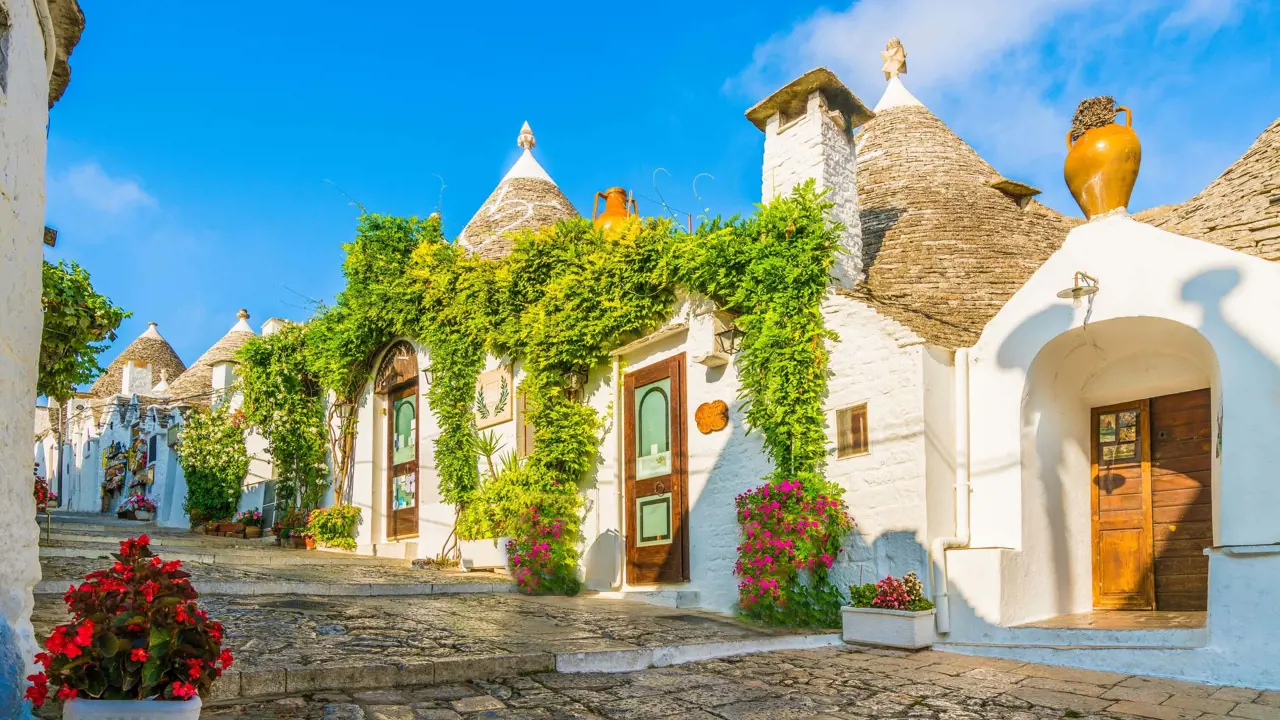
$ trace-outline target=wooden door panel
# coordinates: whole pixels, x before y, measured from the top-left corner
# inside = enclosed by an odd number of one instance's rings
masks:
[[[624,425],[627,581],[632,584],[685,582],[689,579],[688,542],[686,406],[684,380],[684,353],[629,373],[624,380],[625,409]],[[654,411],[652,403],[665,403],[665,413]]]
[[[1141,494],[1137,492],[1119,495],[1104,495],[1100,497],[1100,513],[1104,514],[1122,511],[1142,511],[1144,506],[1144,499]]]
[[[418,537],[419,453],[417,438],[419,404],[416,380],[408,384],[392,388],[387,395],[387,465],[388,469],[386,486],[387,540],[395,540]]]
[[[1211,475],[1213,442],[1210,391],[1206,389],[1151,399],[1153,493],[1152,497],[1153,535],[1157,560],[1154,567],[1157,609],[1202,610],[1207,606],[1208,559],[1202,551],[1212,544],[1212,498]]]
[[[1149,568],[1142,560],[1146,536],[1144,530],[1140,527],[1133,529],[1102,531],[1098,538],[1102,573],[1098,583],[1104,601],[1126,605],[1130,604],[1129,597],[1140,596],[1144,593]]]
[[[1103,531],[1121,531],[1134,529],[1141,530],[1144,524],[1145,514],[1145,509],[1141,507],[1137,509],[1112,512],[1100,512],[1098,518],[1098,530]]]
[[[1150,484],[1150,433],[1147,424],[1149,404],[1142,401],[1094,409],[1091,424],[1093,560],[1093,595],[1095,607],[1111,609],[1151,609],[1155,606],[1152,561]]]

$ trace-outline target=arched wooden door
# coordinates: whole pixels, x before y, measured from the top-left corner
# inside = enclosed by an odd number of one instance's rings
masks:
[[[385,406],[387,449],[386,535],[388,540],[395,540],[418,537],[418,455],[417,436],[419,405],[417,353],[409,343],[401,341],[391,347],[383,358],[376,377],[375,391],[386,396]]]

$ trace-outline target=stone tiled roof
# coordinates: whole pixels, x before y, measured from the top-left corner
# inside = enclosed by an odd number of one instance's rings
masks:
[[[153,378],[159,378],[161,371],[167,371],[169,377],[177,377],[186,370],[186,366],[166,340],[160,335],[152,322],[146,330],[117,356],[91,386],[89,392],[91,396],[99,398],[113,396],[121,391],[123,369],[126,362],[151,365]]]
[[[85,17],[76,0],[47,0],[57,45],[55,64],[50,83],[48,104],[50,108],[60,99],[70,80],[71,69],[69,63],[70,55],[79,41],[85,26]]]
[[[1200,239],[1269,260],[1280,260],[1280,119],[1276,119],[1243,155],[1200,193],[1184,203],[1153,208],[1138,213],[1135,218],[1174,233]]]
[[[949,348],[973,346],[986,324],[1061,244],[1079,220],[1069,219],[1028,197],[1020,184],[1009,183],[926,107],[913,100],[882,105],[857,134],[857,184],[863,239],[863,258],[866,281],[848,293],[918,333],[927,342]]]
[[[213,369],[216,364],[235,361],[235,353],[256,335],[243,320],[248,317],[246,312],[243,319],[207,351],[198,358],[192,366],[170,383],[167,394],[169,402],[205,406],[210,405],[213,388]]]
[[[459,242],[479,256],[488,259],[499,259],[510,254],[513,248],[512,234],[553,226],[557,221],[579,217],[576,209],[532,155],[531,150],[535,145],[534,136],[525,122],[517,143],[525,151],[465,227],[459,237]]]

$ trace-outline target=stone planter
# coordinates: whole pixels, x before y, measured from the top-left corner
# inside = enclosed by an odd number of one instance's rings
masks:
[[[122,510],[116,512],[118,519],[135,520],[134,511],[126,511]]]
[[[508,566],[507,547],[508,537],[467,541],[459,541],[458,546],[461,555],[460,566],[465,571],[469,571],[485,569],[499,569],[506,570]]]
[[[246,538],[254,539],[261,538],[263,534],[263,529],[259,526],[246,526],[245,531]]]
[[[134,518],[139,521],[150,521],[152,518],[152,514],[150,511],[142,510],[134,510]]]
[[[159,701],[155,700],[129,701],[96,700],[77,698],[66,701],[63,706],[63,720],[198,720],[202,706],[199,696],[185,701]]]
[[[293,548],[296,549],[306,549],[306,543],[304,537],[300,535],[292,535],[289,539]]]
[[[909,649],[920,649],[932,645],[935,639],[935,610],[917,612],[872,608],[842,607],[843,638],[845,642]]]

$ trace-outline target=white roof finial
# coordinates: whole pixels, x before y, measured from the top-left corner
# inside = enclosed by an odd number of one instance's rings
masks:
[[[232,327],[231,332],[247,332],[254,333],[247,321],[250,316],[247,310],[242,307],[237,313],[238,322]]]
[[[153,322],[148,322],[148,329],[142,333],[141,337],[157,338],[161,338],[161,337],[157,329],[157,323]]]
[[[527,151],[536,146],[536,141],[528,122],[524,122],[517,140],[517,145]]]
[[[886,50],[881,52],[883,62],[882,69],[884,71],[886,80],[890,80],[901,74],[907,73],[906,52],[899,38],[893,37],[887,43]]]

